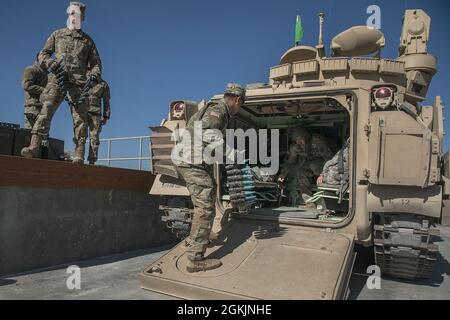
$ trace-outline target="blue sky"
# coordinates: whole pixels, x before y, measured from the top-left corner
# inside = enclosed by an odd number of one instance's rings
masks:
[[[429,52],[439,57],[439,72],[434,78],[429,93],[429,102],[436,95],[441,95],[445,104],[449,104],[450,93],[450,64],[450,43],[448,33],[450,29],[450,2],[443,0],[414,1],[408,0],[391,1],[359,0],[355,1],[323,0],[314,1],[284,0],[275,1],[239,0],[216,1],[208,0],[177,1],[173,0],[155,1],[132,0],[126,1],[84,0],[88,7],[83,30],[91,36],[97,44],[104,66],[104,77],[110,84],[112,95],[112,120],[103,130],[103,137],[108,138],[150,134],[147,126],[159,124],[166,115],[170,101],[179,98],[201,101],[223,91],[227,82],[236,82],[244,84],[268,81],[269,68],[277,64],[282,54],[293,45],[295,16],[301,14],[305,34],[303,44],[316,45],[318,32],[318,12],[325,12],[324,43],[328,50],[332,36],[354,25],[364,25],[367,19],[366,8],[374,3],[381,8],[381,21],[387,44],[381,55],[385,57],[396,57],[401,29],[401,21],[405,8],[422,8],[432,17]],[[52,31],[65,26],[66,18],[65,11],[69,1],[53,0],[23,0],[9,1],[1,0],[0,25],[0,36],[2,40],[0,84],[2,99],[0,107],[0,121],[23,124],[23,93],[19,83],[23,67],[30,65]],[[66,148],[72,149],[72,125],[68,106],[64,103],[59,109],[53,120],[51,132],[52,136],[66,141]],[[446,137],[446,150],[449,146],[449,137]]]

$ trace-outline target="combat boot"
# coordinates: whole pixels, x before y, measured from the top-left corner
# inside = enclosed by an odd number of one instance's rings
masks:
[[[42,141],[42,137],[36,134],[33,134],[31,139],[30,146],[26,147],[21,150],[21,155],[26,158],[37,158],[39,157],[39,153]]]
[[[186,269],[189,273],[193,273],[202,271],[206,271],[216,269],[222,266],[221,260],[217,259],[208,259],[204,258],[200,260],[192,260],[188,259],[188,263],[186,267]]]
[[[84,164],[85,144],[76,144],[75,150],[75,154],[72,162],[78,164]]]

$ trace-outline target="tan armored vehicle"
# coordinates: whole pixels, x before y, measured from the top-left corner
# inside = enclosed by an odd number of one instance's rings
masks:
[[[291,141],[290,130],[299,126],[326,137],[337,151],[349,138],[348,178],[339,185],[315,184],[313,197],[309,199],[315,206],[300,205],[273,179],[255,179],[256,203],[246,211],[235,210],[231,207],[223,166],[215,165],[217,188],[217,213],[213,231],[220,232],[219,240],[212,242],[206,254],[222,260],[223,266],[215,270],[193,274],[185,272],[185,246],[182,242],[141,274],[141,284],[143,288],[186,299],[344,299],[355,256],[354,243],[373,248],[376,262],[384,276],[414,279],[430,277],[439,250],[432,240],[438,232],[433,226],[441,220],[443,198],[450,194],[448,163],[443,153],[443,108],[440,97],[436,97],[432,106],[423,106],[431,80],[437,69],[437,59],[427,52],[431,19],[423,10],[405,10],[398,57],[391,59],[380,58],[380,52],[386,41],[380,31],[363,26],[352,27],[336,36],[331,43],[331,56],[326,56],[322,40],[323,15],[321,15],[319,43],[316,47],[298,46],[289,49],[281,58],[280,64],[270,69],[270,83],[248,86],[246,103],[231,124],[230,129],[279,129],[279,160],[282,166]],[[174,170],[170,154],[176,140],[173,136],[175,129],[184,127],[187,121],[203,104],[180,100],[171,103],[169,118],[153,129],[152,142],[153,172],[158,175],[150,193],[166,198],[166,205],[161,206],[163,220],[181,239],[188,235],[192,209],[188,192]],[[266,141],[258,146],[271,144],[267,135]],[[222,98],[214,95],[213,100]]]

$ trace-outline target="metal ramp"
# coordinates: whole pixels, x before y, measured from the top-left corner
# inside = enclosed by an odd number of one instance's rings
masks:
[[[354,260],[354,236],[327,232],[316,229],[308,229],[301,227],[270,222],[243,220],[234,220],[230,226],[223,232],[223,236],[205,253],[211,257],[221,259],[223,266],[215,270],[190,274],[185,269],[187,259],[184,241],[147,268],[140,274],[141,288],[185,299],[288,299],[344,299]]]

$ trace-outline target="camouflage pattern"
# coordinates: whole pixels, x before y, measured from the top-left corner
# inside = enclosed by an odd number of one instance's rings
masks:
[[[190,161],[193,157],[192,150],[188,151],[191,146],[185,145],[182,152],[188,152],[185,162],[179,162],[175,163],[178,172],[185,181],[194,205],[194,215],[192,223],[191,230],[187,243],[189,244],[188,253],[189,260],[198,260],[202,258],[208,244],[215,214],[216,190],[215,182],[213,176],[213,166],[204,163],[197,165]],[[192,116],[187,125],[187,131],[191,133],[192,138],[194,135],[194,123],[201,120],[203,130],[212,129],[216,129],[222,132],[226,130],[230,116],[227,105],[223,99],[216,103],[208,103],[206,107]],[[215,141],[214,137],[208,136],[203,138],[203,148]],[[179,144],[183,144],[182,140]]]
[[[186,183],[186,186],[190,193],[192,201],[194,205],[194,213],[192,221],[190,235],[186,240],[189,246],[188,251],[189,259],[194,260],[200,259],[203,255],[209,242],[209,238],[213,224],[215,213],[215,209],[216,189],[212,171],[212,166],[192,166],[188,167],[178,166],[177,169],[178,173],[182,176]]]
[[[86,77],[88,70],[90,75],[95,75],[99,80],[101,77],[101,61],[96,47],[94,42],[87,34],[80,30],[71,30],[64,28],[56,31],[49,37],[44,47],[39,55],[39,62],[48,69],[53,61],[52,56],[54,53],[54,60],[59,61],[64,60],[68,78],[68,82],[78,86],[83,86],[86,81]]]
[[[176,147],[174,152],[177,153],[177,159],[173,162],[177,165],[182,166],[187,166],[191,164],[199,165],[204,162],[204,159],[193,159],[196,154],[201,155],[205,149],[209,145],[214,142],[216,143],[225,136],[225,131],[231,116],[224,100],[223,99],[216,103],[210,102],[202,109],[192,116],[187,125],[186,130]],[[203,132],[201,132],[202,138],[197,136],[201,133],[195,131],[194,128],[195,123],[201,121]],[[206,134],[205,131],[211,129],[220,130],[221,136],[214,134],[213,132]],[[202,144],[194,145],[194,139],[201,139]],[[187,140],[186,135],[191,138]]]
[[[314,178],[321,174],[324,163],[329,159],[333,157],[333,153],[326,138],[320,134],[312,134],[309,140],[307,138],[306,147],[301,147],[296,142],[292,143],[289,150],[280,172],[281,175],[287,178],[287,187],[292,203],[297,204],[297,199],[303,194],[312,195],[311,190],[314,182]]]
[[[342,153],[342,159],[344,171],[343,176],[348,175],[349,169],[348,165],[349,149],[350,141],[348,139],[339,152],[335,154],[333,158],[325,163],[322,174],[323,178],[323,184],[337,185],[341,184],[342,177],[339,171],[339,157]]]
[[[54,55],[56,61],[64,60],[65,64],[66,76],[65,86],[67,91],[67,96],[70,101],[78,101],[84,86],[87,80],[87,72],[97,78],[101,78],[101,61],[95,45],[92,39],[81,30],[70,30],[66,28],[55,31],[48,39],[44,47],[39,55],[39,63],[48,69],[54,62],[52,56]],[[47,85],[41,97],[42,109],[33,128],[32,133],[40,135],[44,138],[48,137],[52,117],[64,99],[64,94],[58,86],[56,77],[52,72],[49,76]],[[85,144],[87,135],[87,118],[88,104],[87,101],[79,106],[75,109],[72,105],[71,109],[74,129],[74,142],[78,145]]]
[[[102,120],[101,116],[89,113],[88,114],[88,122],[90,142],[89,148],[88,159],[89,163],[95,163],[98,159],[98,152],[100,144],[100,135],[102,127]]]
[[[24,90],[25,101],[24,110],[25,119],[24,126],[27,129],[32,129],[37,118],[42,108],[42,104],[40,101],[40,97],[44,90],[47,84],[48,79],[47,72],[40,67],[39,63],[35,62],[32,66],[26,67],[23,73],[21,85]]]
[[[100,80],[90,89],[89,94],[89,113],[97,115],[101,115],[108,120],[110,117],[110,89],[108,84],[105,80]],[[103,114],[102,111],[102,100],[103,102]]]
[[[108,85],[106,81],[102,80],[92,87],[89,93],[88,127],[89,131],[90,142],[88,160],[91,163],[95,163],[98,158],[98,151],[100,144],[100,135],[102,127],[102,118],[109,119],[111,114],[110,109],[110,90]],[[103,114],[102,111],[102,100],[103,102]]]
[[[229,83],[231,84],[228,84],[226,89],[225,94],[230,94],[242,97],[245,100],[246,90],[238,84],[234,83]]]
[[[320,134],[313,134],[311,141],[309,155],[309,165],[311,169],[315,176],[320,175],[324,163],[334,155],[333,150],[332,152],[333,147],[330,141]],[[337,148],[333,149],[336,150]]]

